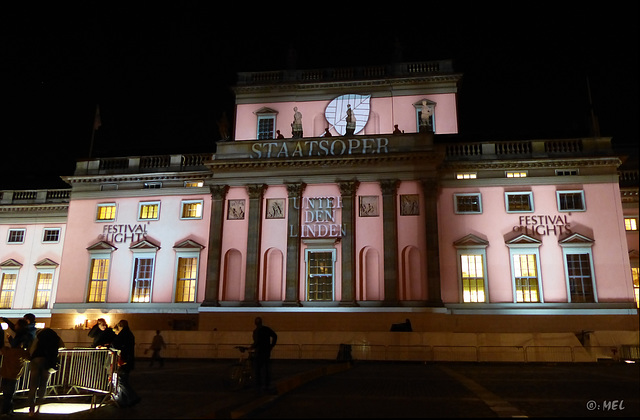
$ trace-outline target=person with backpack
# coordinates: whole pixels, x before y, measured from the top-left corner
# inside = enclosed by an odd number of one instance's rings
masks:
[[[38,331],[32,344],[30,350],[30,368],[28,400],[29,406],[29,415],[32,416],[38,414],[41,402],[45,395],[50,374],[57,370],[58,358],[59,349],[64,347],[64,343],[57,333],[52,328],[45,328]]]

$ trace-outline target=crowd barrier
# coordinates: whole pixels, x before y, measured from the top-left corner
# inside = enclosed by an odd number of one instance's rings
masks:
[[[47,391],[45,398],[85,397],[89,399],[92,409],[111,401],[117,389],[117,374],[116,376],[118,352],[108,349],[78,348],[71,349],[60,349],[59,354],[59,369],[50,375]],[[27,360],[22,374],[16,385],[16,396],[28,393],[30,386],[30,364]]]
[[[524,363],[541,362],[555,363],[560,362],[596,362],[606,360],[638,360],[638,346],[588,346],[590,347],[560,345],[556,346],[507,346],[407,345],[385,345],[349,343],[352,360],[391,361],[454,362],[520,362]],[[167,343],[167,348],[161,351],[164,358],[194,358],[233,359],[238,357],[236,346],[246,346],[250,343],[195,344],[191,343]],[[336,360],[343,344],[296,344],[278,343],[272,353],[272,359],[307,360]],[[138,357],[145,357],[145,349],[149,348],[150,343],[138,343],[136,353]]]

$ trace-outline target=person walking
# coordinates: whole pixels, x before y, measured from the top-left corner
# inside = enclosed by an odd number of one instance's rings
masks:
[[[160,330],[156,330],[156,334],[153,338],[152,342],[149,348],[152,352],[151,360],[149,365],[151,368],[156,361],[159,363],[160,367],[164,367],[164,361],[161,355],[161,350],[166,349],[166,344],[164,340],[162,335],[160,334]]]
[[[40,404],[46,393],[49,378],[52,371],[57,366],[59,349],[64,347],[64,342],[52,328],[44,328],[37,333],[30,350],[30,359],[29,388],[28,396],[29,410],[29,416],[38,415]]]
[[[262,317],[256,317],[254,322],[255,326],[253,333],[253,343],[251,347],[254,351],[254,374],[255,386],[264,390],[269,390],[271,379],[271,352],[277,342],[277,334],[270,327],[263,325]]]
[[[24,373],[24,364],[30,355],[28,350],[22,347],[11,347],[3,345],[0,349],[0,353],[2,356],[2,363],[0,367],[1,387],[3,397],[2,402],[1,415],[6,416],[12,416],[14,407],[13,400],[18,380]],[[26,321],[20,318],[16,326],[20,325],[20,320],[26,326]],[[4,337],[4,329],[2,329],[2,334]]]
[[[130,407],[138,403],[141,399],[130,384],[130,376],[135,367],[135,337],[130,328],[127,320],[120,320],[114,329],[116,336],[112,343],[112,347],[119,351],[117,375],[118,381],[118,388],[115,400],[119,407]]]

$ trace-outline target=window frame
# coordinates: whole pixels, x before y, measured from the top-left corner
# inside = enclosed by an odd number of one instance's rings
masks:
[[[638,216],[624,216],[624,221],[625,231],[628,232],[638,232]]]
[[[436,133],[436,120],[435,116],[436,110],[436,103],[432,101],[425,98],[426,103],[427,107],[431,112],[430,118],[429,118],[433,134]],[[421,116],[423,111],[423,107],[422,100],[414,104],[416,120],[416,132],[420,132],[420,128]]]
[[[159,220],[160,216],[160,201],[146,201],[148,202],[143,201],[138,203],[137,220],[138,221],[155,221]],[[156,212],[156,217],[154,218],[142,218],[142,210],[144,206],[155,206],[157,207]]]
[[[53,285],[55,278],[55,268],[40,268],[42,269],[37,269],[36,274],[35,290],[34,292],[32,308],[35,309],[48,309],[52,303]],[[51,275],[49,289],[41,289],[41,274]],[[44,305],[37,306],[37,301],[38,303],[40,293],[44,293],[47,294],[47,299]]]
[[[110,203],[101,203],[97,204],[96,210],[95,221],[98,222],[112,222],[116,220],[117,216],[117,204],[114,202]],[[104,207],[112,207],[114,208],[113,213],[113,218],[107,219],[102,219],[98,216],[100,216],[100,209]]]
[[[132,263],[129,302],[132,303],[151,303],[152,301],[153,289],[155,274],[156,252],[147,250],[143,251],[139,251],[133,250],[133,256]],[[139,278],[138,276],[140,266],[138,262],[142,260],[150,260],[150,274],[149,278]],[[148,281],[148,286],[139,286],[138,281]],[[145,289],[149,289],[146,294],[140,293]],[[139,300],[142,297],[148,300]]]
[[[265,112],[257,112],[256,114],[257,118],[256,123],[256,140],[271,140],[276,138],[276,133],[277,113],[272,111]],[[261,137],[261,122],[268,120],[272,121],[272,126],[271,137]]]
[[[522,304],[531,304],[544,303],[544,298],[540,254],[539,250],[540,244],[509,244],[509,258],[511,278],[513,303]],[[534,255],[536,260],[536,268],[537,292],[538,298],[537,302],[523,301],[519,302],[517,297],[518,287],[517,289],[516,276],[514,262],[514,255]]]
[[[533,191],[519,191],[517,192],[505,192],[505,209],[507,213],[534,213],[535,209],[533,197]],[[509,198],[515,196],[528,196],[529,198],[530,210],[510,210],[510,203]]]
[[[20,269],[17,267],[6,268],[4,267],[0,267],[0,309],[12,309],[15,300],[15,296],[17,288],[19,277],[19,273]],[[13,289],[5,289],[5,280],[7,280],[6,276],[14,276],[13,281]],[[10,301],[6,307],[2,304],[5,299],[6,294],[10,292]]]
[[[586,211],[586,204],[584,190],[556,190],[556,196],[557,210],[560,212],[582,212]],[[581,198],[582,208],[572,208],[562,209],[561,206],[561,196],[570,194],[579,194]]]
[[[456,254],[457,262],[458,283],[460,288],[459,291],[459,302],[464,303],[488,303],[488,275],[487,266],[486,245],[470,247],[467,246],[458,248]],[[462,258],[464,256],[480,256],[482,261],[482,268],[483,300],[478,300],[474,301],[472,300],[466,301],[465,299],[464,276],[463,278]]]
[[[483,211],[482,206],[482,194],[478,192],[478,193],[453,193],[454,207],[454,214],[482,214]],[[476,196],[478,200],[478,211],[468,211],[460,210],[459,207],[460,204],[458,200],[459,197],[472,197]]]
[[[337,254],[335,248],[313,247],[311,248],[306,248],[304,256],[305,260],[305,301],[310,302],[334,302],[336,298],[335,296],[336,290],[336,262]],[[310,254],[314,254],[317,253],[330,253],[332,258],[331,271],[331,299],[310,299],[310,282],[311,278],[310,269]]]
[[[58,243],[60,242],[61,232],[61,228],[57,227],[55,228],[43,228],[42,237],[42,243],[45,244],[49,244]],[[55,240],[46,240],[47,234],[47,232],[51,232],[53,231],[57,231],[57,239]]]
[[[200,199],[195,199],[197,200],[183,200],[181,201],[180,212],[180,220],[200,220],[203,218],[204,210],[204,200]],[[200,206],[200,212],[199,216],[193,217],[186,217],[184,216],[185,212],[185,206],[191,204],[199,204]]]
[[[8,231],[7,235],[6,242],[8,245],[20,245],[25,243],[26,237],[26,228],[9,228]],[[21,238],[19,241],[13,240],[11,240],[12,234],[16,234],[14,233],[21,233]]]
[[[198,286],[200,265],[200,251],[180,251],[176,250],[174,278],[174,288],[173,299],[174,303],[197,303]],[[180,282],[187,278],[179,278],[180,268],[180,259],[195,259],[195,278],[187,280],[190,282],[193,281],[193,300],[178,300],[178,295],[180,288]]]
[[[567,302],[572,303],[598,303],[598,297],[596,285],[595,271],[592,248],[593,242],[578,243],[574,242],[572,243],[567,243],[561,244],[564,270],[564,275],[566,284],[567,296]],[[571,288],[571,280],[569,274],[568,260],[567,259],[568,255],[576,255],[580,254],[588,255],[589,263],[591,286],[593,297],[593,302],[574,302],[572,297]]]
[[[106,303],[108,300],[108,289],[110,276],[110,272],[112,267],[111,260],[111,252],[91,252],[90,255],[86,296],[86,303]],[[94,264],[94,260],[106,260],[108,265],[106,271],[106,278],[94,279],[93,280],[92,275]],[[96,285],[100,284],[100,287],[102,300],[91,300],[92,292],[92,286],[95,282]]]

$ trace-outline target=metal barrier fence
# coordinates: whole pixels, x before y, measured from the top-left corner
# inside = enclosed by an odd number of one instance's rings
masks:
[[[56,398],[85,396],[90,398],[92,408],[105,403],[112,397],[117,389],[117,377],[116,373],[118,353],[109,349],[75,348],[59,350],[60,368],[50,375],[45,398],[50,397]],[[16,385],[16,395],[28,393],[30,386],[30,364],[27,360],[23,373]]]
[[[348,347],[354,360],[388,361],[463,362],[593,362],[600,360],[638,360],[638,346],[591,346],[587,347],[577,346],[495,346],[415,345],[381,345],[365,343],[349,343]],[[194,358],[233,359],[238,357],[236,346],[248,346],[250,343],[239,343],[202,344],[190,343],[167,343],[167,348],[161,352],[164,358]],[[343,344],[292,344],[278,343],[272,353],[272,359],[311,360],[336,360]],[[136,353],[138,357],[144,357],[150,343],[138,343]]]

